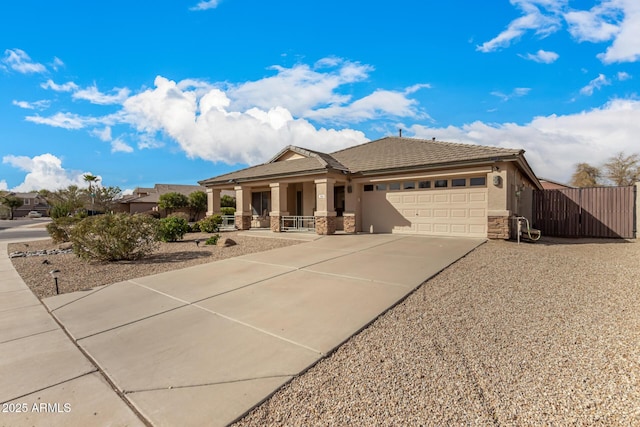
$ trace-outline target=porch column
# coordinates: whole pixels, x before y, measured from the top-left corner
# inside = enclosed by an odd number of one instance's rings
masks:
[[[221,198],[221,191],[222,190],[218,189],[206,188],[207,198],[207,209],[206,216],[211,216],[215,214],[220,212]]]
[[[345,210],[343,214],[344,228],[345,233],[356,233],[356,217],[357,201],[356,186],[352,182],[348,182],[345,186]]]
[[[270,183],[271,195],[271,204],[272,210],[270,213],[270,227],[272,232],[281,232],[281,217],[289,215],[287,204],[287,190],[288,184],[284,183]]]
[[[236,192],[236,203],[235,222],[237,230],[246,230],[250,229],[251,223],[251,211],[250,207],[251,197],[251,191],[250,187],[244,186],[235,186],[234,189]]]
[[[334,189],[335,179],[329,178],[314,180],[316,186],[317,206],[317,211],[315,212],[316,234],[326,235],[335,234],[336,226],[336,217],[334,197]]]

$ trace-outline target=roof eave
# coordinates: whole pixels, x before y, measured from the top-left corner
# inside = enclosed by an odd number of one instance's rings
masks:
[[[502,161],[512,161],[517,159],[520,154],[512,154],[514,155],[487,158],[483,159],[474,159],[466,161],[462,161],[444,162],[425,165],[419,165],[407,167],[403,166],[399,167],[360,171],[354,172],[363,176],[374,175],[383,173],[398,172],[412,172],[420,170],[427,170],[438,169],[455,166],[470,166],[491,164]]]
[[[319,169],[308,170],[296,172],[282,173],[262,175],[243,178],[238,178],[219,180],[211,180],[213,179],[199,181],[199,184],[205,186],[213,186],[229,184],[237,184],[267,180],[292,177],[320,174],[326,174],[334,172],[339,174],[342,171],[331,168],[317,168]]]

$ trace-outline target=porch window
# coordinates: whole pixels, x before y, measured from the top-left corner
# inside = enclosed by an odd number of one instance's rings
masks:
[[[252,203],[251,201],[252,213],[253,215],[262,216],[267,216],[271,210],[271,205],[270,201],[271,197],[271,191],[264,191],[262,192],[253,192],[252,195]]]
[[[373,184],[365,184],[364,186],[364,190],[365,192],[369,192],[374,190],[374,188]]]

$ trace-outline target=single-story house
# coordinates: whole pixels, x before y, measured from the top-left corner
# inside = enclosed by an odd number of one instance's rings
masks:
[[[161,195],[173,192],[177,192],[186,196],[196,191],[207,191],[204,187],[196,185],[159,184],[158,184],[155,184],[153,188],[141,187],[136,188],[131,195],[123,196],[119,201],[117,211],[129,213],[133,214],[151,211],[156,211],[164,217],[164,213],[159,209],[158,204]]]
[[[236,227],[242,230],[251,228],[257,218],[268,216],[268,222],[273,232],[314,228],[318,234],[334,234],[338,229],[348,233],[362,232],[420,234],[438,236],[458,236],[506,239],[510,237],[514,216],[524,216],[531,220],[533,190],[543,188],[524,157],[524,150],[452,143],[401,137],[386,137],[332,153],[325,153],[294,146],[287,146],[266,163],[199,181],[208,190],[208,216],[220,211],[220,195],[222,191],[234,190],[236,194]]]

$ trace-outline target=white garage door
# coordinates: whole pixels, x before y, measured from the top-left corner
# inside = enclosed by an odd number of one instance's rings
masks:
[[[374,187],[373,191],[364,191],[363,196],[363,231],[369,231],[372,225],[374,232],[383,232],[450,236],[487,237],[487,187],[479,187],[420,189],[393,191],[386,190],[380,191]]]

